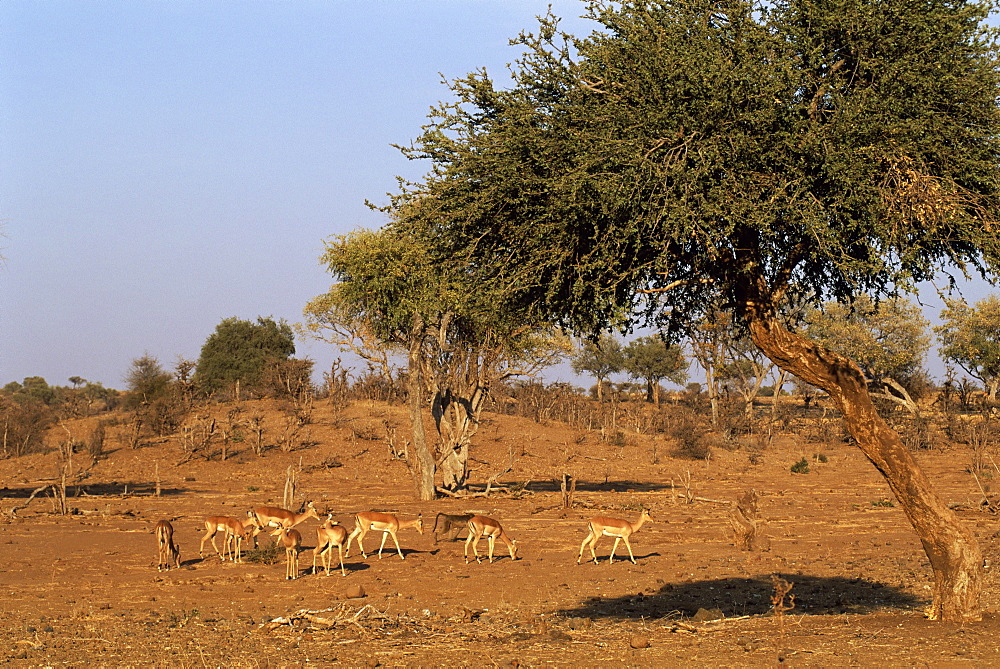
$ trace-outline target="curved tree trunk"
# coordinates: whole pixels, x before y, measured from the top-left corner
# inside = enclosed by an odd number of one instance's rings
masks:
[[[746,309],[745,315],[754,343],[779,367],[826,391],[837,404],[845,419],[849,430],[860,448],[885,478],[911,523],[929,558],[934,577],[933,604],[929,615],[933,619],[960,621],[982,620],[982,612],[980,600],[983,576],[983,557],[974,536],[933,491],[929,481],[899,437],[878,414],[869,396],[863,374],[852,361],[786,329],[767,306],[751,302]]]

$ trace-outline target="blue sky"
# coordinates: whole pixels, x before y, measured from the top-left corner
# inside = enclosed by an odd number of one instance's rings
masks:
[[[75,375],[119,389],[130,362],[148,352],[170,369],[180,356],[196,361],[202,344],[223,318],[268,316],[298,322],[305,302],[328,289],[330,279],[318,262],[324,237],[384,222],[364,201],[384,202],[398,175],[416,179],[427,166],[406,161],[391,144],[406,144],[418,134],[431,105],[450,96],[440,77],[454,79],[482,66],[499,79],[519,53],[507,43],[552,4],[572,32],[584,33],[583,4],[575,0],[215,1],[6,0],[0,4],[0,233],[0,384],[38,375],[59,386]],[[298,356],[314,358],[320,372],[339,354],[326,345],[299,340]],[[979,284],[967,296],[977,298],[988,292]],[[940,304],[929,297],[929,313],[936,314]]]
[[[0,369],[0,384],[36,375],[61,386],[73,375],[120,388],[130,362],[148,351],[171,369],[179,355],[196,361],[203,343],[223,318],[269,316],[299,322],[305,302],[328,289],[331,280],[318,263],[324,237],[384,221],[363,202],[384,202],[398,175],[417,178],[427,167],[405,160],[391,144],[406,144],[418,134],[432,104],[449,97],[441,76],[453,80],[482,65],[499,78],[519,53],[507,42],[547,9],[548,0],[297,1],[5,1],[0,4],[0,228]],[[299,341],[297,354],[314,358],[320,371],[338,354],[322,344]],[[568,1],[552,3],[561,15],[578,18],[584,5]]]

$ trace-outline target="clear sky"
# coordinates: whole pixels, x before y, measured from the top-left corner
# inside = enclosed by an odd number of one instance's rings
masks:
[[[578,0],[34,0],[0,1],[0,234],[0,384],[40,375],[53,385],[67,385],[73,375],[120,389],[131,361],[149,352],[171,370],[179,357],[196,360],[203,343],[223,318],[270,316],[298,323],[307,300],[327,290],[331,281],[318,262],[325,237],[384,222],[364,201],[384,202],[398,175],[417,179],[428,167],[406,161],[391,144],[406,144],[418,134],[431,105],[450,96],[441,78],[454,79],[482,66],[499,79],[519,53],[507,43],[552,4],[572,33],[590,30]],[[299,340],[297,356],[313,358],[320,372],[339,354],[324,344]],[[968,294],[976,299],[987,292],[980,284]]]
[[[378,227],[385,219],[365,206],[365,199],[383,203],[398,174],[416,179],[428,167],[407,161],[391,144],[408,144],[419,132],[432,104],[450,97],[442,78],[455,79],[481,66],[500,79],[519,52],[507,42],[521,30],[533,28],[551,0],[251,0],[3,0],[0,8],[0,255],[0,385],[36,375],[61,386],[73,375],[120,389],[130,362],[148,352],[171,370],[179,355],[195,361],[205,340],[223,318],[268,316],[298,323],[307,300],[329,289],[330,279],[318,262],[324,238],[362,226]],[[338,353],[316,342],[298,341],[297,356],[314,358],[321,372]],[[551,2],[568,25],[583,26],[581,2]]]

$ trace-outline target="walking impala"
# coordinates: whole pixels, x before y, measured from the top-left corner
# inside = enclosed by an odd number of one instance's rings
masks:
[[[624,541],[629,553],[632,564],[636,563],[629,541],[629,537],[640,529],[646,521],[654,521],[649,511],[644,509],[637,521],[633,523],[620,519],[604,517],[596,517],[589,520],[589,533],[581,545],[577,564],[581,563],[584,550],[589,544],[594,563],[599,563],[594,549],[598,540],[602,536],[608,536],[616,538],[609,559],[609,564],[613,562],[615,552],[620,541]]]
[[[203,558],[203,551],[205,542],[210,539],[213,547],[224,562],[227,552],[230,556],[233,562],[241,562],[241,547],[243,539],[250,537],[256,537],[260,530],[252,518],[242,521],[235,518],[224,516],[210,516],[205,519],[205,534],[202,538],[199,549],[199,555]],[[224,533],[224,543],[223,552],[219,551],[215,541],[215,535],[220,531]]]
[[[370,511],[356,514],[356,526],[349,537],[345,556],[349,556],[351,542],[356,540],[363,557],[367,558],[363,544],[363,539],[369,531],[377,531],[384,532],[379,550],[379,560],[381,557],[387,534],[393,538],[400,558],[405,559],[400,548],[396,534],[401,529],[414,528],[423,535],[423,527],[422,516],[418,515],[417,520],[401,521],[392,514]]]
[[[469,562],[468,550],[471,543],[477,563],[481,561],[476,548],[480,539],[484,536],[488,539],[488,557],[491,564],[494,560],[494,547],[496,539],[500,539],[507,547],[512,560],[517,560],[517,541],[510,539],[499,522],[494,519],[474,514],[468,521],[469,535],[465,543],[465,562]]]
[[[348,534],[345,528],[332,520],[332,514],[317,530],[317,542],[313,552],[313,562],[312,573],[316,574],[317,554],[322,559],[325,570],[326,576],[330,576],[330,563],[332,559],[332,548],[336,547],[339,552],[342,576],[346,576],[344,564],[344,545],[348,538]]]
[[[180,553],[179,546],[174,543],[173,538],[174,529],[171,523],[166,520],[159,520],[155,526],[154,530],[158,544],[158,571],[169,570],[173,564],[176,568],[180,567],[179,557]]]
[[[287,528],[282,526],[277,528],[271,535],[277,537],[277,542],[281,544],[285,549],[286,553],[286,580],[296,579],[298,576],[298,561],[299,553],[302,549],[302,537],[298,530]]]

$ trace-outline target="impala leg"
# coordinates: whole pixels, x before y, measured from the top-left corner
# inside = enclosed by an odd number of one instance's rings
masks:
[[[400,557],[405,560],[405,556],[403,555],[395,532],[390,532],[391,535],[397,548],[397,551]]]
[[[343,547],[338,544],[338,549],[340,557],[340,564],[342,572],[342,576],[346,578],[346,571],[344,565],[344,554]]]
[[[468,554],[470,545],[473,540],[475,535],[474,531],[470,531],[470,532],[465,543],[464,555],[466,564],[468,564],[469,560]]]
[[[609,564],[613,563],[613,559],[618,545],[622,537],[615,537],[614,543],[609,560]]]
[[[637,564],[632,551],[628,537],[623,537],[624,544],[625,544],[628,550],[630,558],[633,564]]]
[[[491,535],[488,539],[489,561],[492,564],[494,560],[494,556],[495,536]]]
[[[593,537],[593,533],[589,533],[581,544],[578,556],[578,564],[581,564],[583,554],[585,549],[590,543]]]
[[[382,538],[380,546],[378,555],[379,559],[382,559],[382,554],[385,543],[387,538],[388,532],[383,532],[382,534]]]

